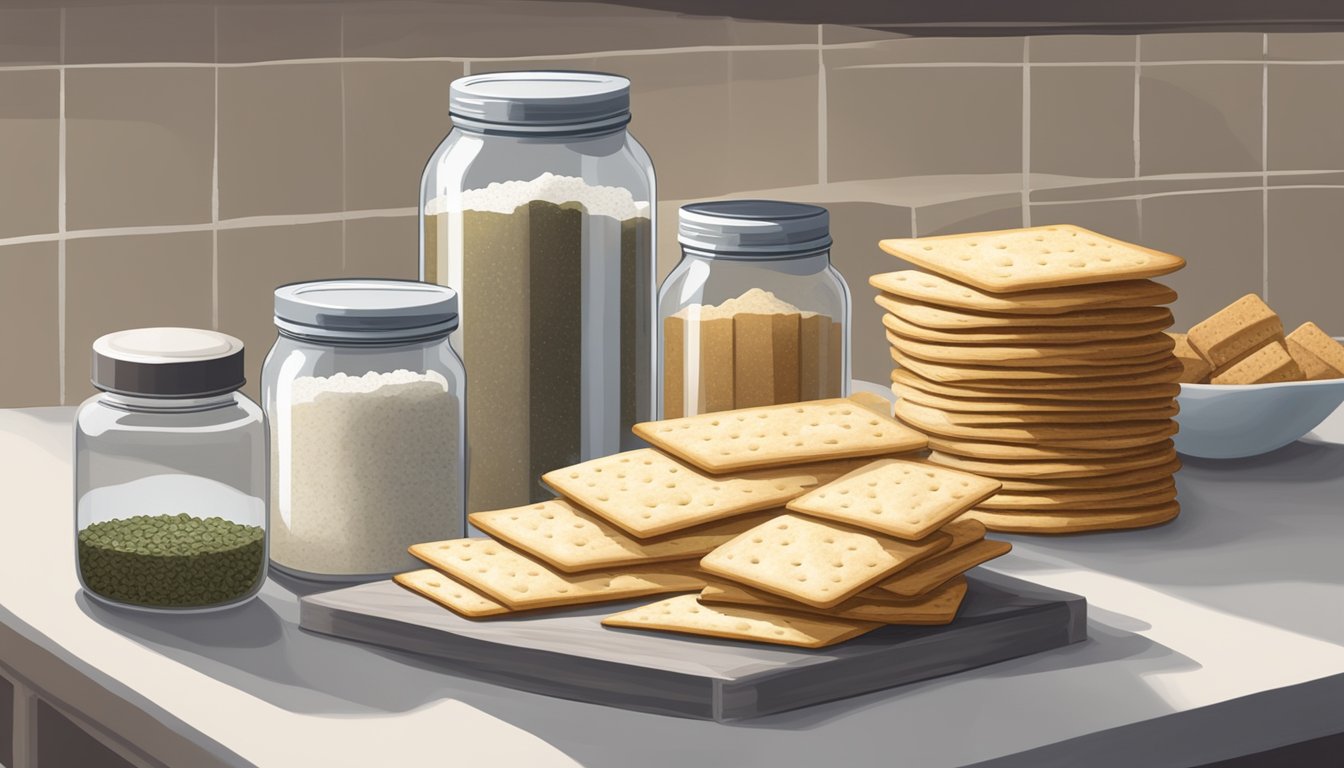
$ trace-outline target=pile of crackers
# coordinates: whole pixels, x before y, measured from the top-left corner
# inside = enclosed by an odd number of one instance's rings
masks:
[[[409,551],[433,567],[396,576],[396,582],[469,618],[487,618],[531,610],[678,593],[672,597],[606,617],[603,625],[815,648],[841,642],[887,624],[945,624],[953,620],[968,589],[964,572],[1010,550],[1009,543],[987,540],[981,522],[956,519],[1000,489],[997,481],[927,463],[915,455],[927,446],[923,435],[852,399],[831,399],[735,410],[636,425],[635,432],[653,445],[549,472],[541,479],[561,497],[524,507],[472,513],[470,522],[491,536],[416,544]]]
[[[1285,336],[1282,320],[1257,294],[1247,294],[1190,329],[1187,334],[1170,333],[1175,341],[1174,354],[1183,366],[1180,382],[1243,385],[1295,381],[1334,379],[1344,377],[1344,346],[1328,335],[1314,323],[1306,322]]]
[[[872,276],[896,367],[892,375],[898,419],[928,436],[932,462],[999,480],[1004,489],[967,514],[993,530],[1035,533],[1061,533],[1142,527],[1167,522],[1179,513],[1173,474],[1180,468],[1172,440],[1182,366],[1173,355],[1174,339],[1166,334],[1176,292],[1147,278],[1170,273],[1185,265],[1179,257],[1132,245],[1078,227],[1061,225],[971,234],[881,241],[882,249],[927,271],[900,271]]]

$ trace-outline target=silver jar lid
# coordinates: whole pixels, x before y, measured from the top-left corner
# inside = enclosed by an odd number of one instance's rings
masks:
[[[624,77],[603,73],[559,71],[524,71],[491,73],[464,77],[453,81],[450,87],[450,115],[456,126],[481,132],[524,133],[585,133],[619,128],[630,121],[630,81]]]
[[[689,204],[681,207],[679,213],[678,241],[687,248],[714,256],[742,258],[811,254],[826,250],[833,244],[829,232],[829,213],[825,208],[806,204],[766,200],[727,200]]]
[[[299,283],[282,286],[275,290],[274,322],[281,331],[294,335],[324,339],[374,342],[430,338],[447,334],[458,327],[458,295],[450,288],[422,282],[372,279],[349,279]]]
[[[173,398],[205,397],[237,390],[245,384],[243,342],[232,336],[209,330],[175,327],[153,327],[118,331],[101,336],[92,343],[91,383],[98,389],[122,395]]]

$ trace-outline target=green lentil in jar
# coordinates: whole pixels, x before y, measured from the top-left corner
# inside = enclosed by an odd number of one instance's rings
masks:
[[[78,532],[78,564],[85,587],[103,597],[128,604],[172,608],[203,607],[236,601],[252,591],[263,573],[264,533],[261,527],[234,523],[219,517],[201,518],[185,515],[137,516],[92,524]]]

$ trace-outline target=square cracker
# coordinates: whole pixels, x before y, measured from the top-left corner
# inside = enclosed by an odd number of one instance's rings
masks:
[[[774,470],[754,473],[749,477],[710,477],[654,449],[638,449],[592,460],[543,474],[542,480],[562,495],[634,536],[642,538],[656,536],[749,512],[780,506],[819,482],[817,475],[804,471]]]
[[[950,332],[1011,332],[1020,329],[1032,329],[1032,333],[1072,331],[1081,335],[1093,332],[1097,328],[1112,332],[1125,332],[1136,336],[1166,329],[1173,323],[1173,315],[1169,309],[1159,306],[1111,307],[1089,308],[1049,314],[990,312],[955,308],[880,292],[874,299],[876,304],[890,314],[915,327]],[[910,272],[921,279],[930,277],[926,273]],[[878,275],[872,281],[880,281],[884,276]],[[1016,301],[1019,294],[1011,297]],[[1055,291],[1073,289],[1051,289]]]
[[[948,521],[993,495],[1002,486],[998,481],[922,462],[892,459],[874,462],[826,485],[818,487],[791,501],[786,507],[790,510],[871,530],[910,541],[921,539]]]
[[[701,560],[701,568],[717,575],[818,608],[829,608],[853,596],[865,588],[946,548],[950,543],[950,536],[936,533],[917,544],[872,534],[842,525],[786,514],[753,528],[712,551]]]
[[[884,251],[916,265],[957,281],[989,291],[1003,293],[1053,287],[1076,286],[1165,275],[1182,268],[1186,262],[1180,257],[1121,241],[1072,225],[1050,225],[1039,227],[931,237],[882,240],[879,244]]]
[[[1008,542],[993,540],[981,540],[963,548],[933,557],[890,580],[880,585],[882,589],[902,597],[910,598],[928,593],[950,580],[983,563],[1007,553],[1013,546]]]
[[[484,595],[470,588],[441,572],[434,569],[424,569],[417,571],[399,574],[393,577],[396,583],[420,595],[440,604],[465,617],[479,618],[509,613],[512,611],[507,606]]]
[[[995,512],[980,510],[973,510],[965,514],[984,523],[987,527],[997,531],[1042,534],[1057,533],[1061,534],[1126,529],[1153,526],[1168,522],[1179,516],[1180,504],[1175,500],[1138,510],[1109,510],[1078,512],[1025,511],[1007,512]]]
[[[871,411],[847,399],[827,399],[706,414],[678,419],[641,423],[634,426],[635,435],[711,474],[750,468],[798,464],[822,460],[909,452],[922,449],[926,443],[923,436],[891,418]]]
[[[1157,467],[1150,479],[1167,476],[1178,470],[1180,466],[1172,441],[1165,441],[1148,453],[1112,458],[1095,457],[1082,459],[1056,460],[998,460],[966,458],[935,451],[929,456],[929,460],[940,465],[1002,480],[1013,478],[1035,481],[1074,478],[1085,478],[1090,487],[1109,485],[1108,476],[1125,474],[1128,479],[1134,471]]]
[[[472,513],[469,517],[470,522],[487,534],[562,571],[569,573],[698,558],[741,533],[779,514],[777,510],[745,514],[680,532],[672,537],[643,540],[636,539],[602,519],[561,498],[521,507]]]
[[[1302,366],[1312,380],[1344,377],[1344,346],[1327,334],[1313,322],[1305,322],[1286,337],[1290,352],[1295,359],[1301,358],[1307,364]]]
[[[1199,383],[1204,381],[1213,370],[1213,365],[1202,357],[1190,344],[1186,333],[1168,333],[1176,342],[1172,353],[1183,366],[1183,372],[1180,378],[1181,383]]]
[[[495,541],[483,538],[468,538],[418,544],[409,548],[411,554],[477,591],[515,610],[571,605],[626,599],[670,592],[697,591],[705,585],[703,577],[694,566],[672,563],[610,571],[595,571],[578,574],[559,573],[542,564]]]
[[[842,642],[880,627],[881,623],[838,619],[824,619],[803,614],[730,605],[709,605],[700,603],[694,595],[682,595],[608,616],[602,622],[603,626],[645,630],[657,630],[710,637],[750,641],[810,648],[819,648]]]
[[[885,624],[938,625],[952,622],[967,590],[965,578],[954,578],[938,588],[916,598],[905,599],[880,589],[869,589],[830,609],[818,609],[757,590],[731,583],[711,584],[704,588],[699,597],[700,603],[752,606],[831,616],[837,618],[880,622]]]
[[[1281,338],[1283,334],[1282,322],[1278,315],[1256,294],[1247,294],[1191,328],[1186,335],[1187,340],[1199,355],[1210,362],[1216,368],[1221,367],[1250,351],[1258,348],[1270,339]]]
[[[911,270],[874,275],[869,280],[870,285],[892,295],[943,307],[974,312],[990,312],[1002,314],[1046,315],[1083,310],[1149,307],[1173,303],[1178,296],[1172,289],[1150,280],[1135,280],[1004,294],[989,292],[934,274]]]
[[[1286,346],[1282,343],[1276,341],[1265,345],[1226,370],[1215,374],[1209,381],[1213,384],[1226,384],[1241,385],[1305,380],[1305,374],[1290,354]]]

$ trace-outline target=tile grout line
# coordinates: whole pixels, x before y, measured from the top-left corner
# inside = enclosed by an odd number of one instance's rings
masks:
[[[57,219],[58,299],[57,303],[58,323],[58,368],[59,404],[66,405],[66,367],[67,329],[66,310],[67,300],[66,205],[67,201],[66,156],[66,73],[64,66],[65,58],[66,10],[63,6],[60,13],[60,33],[59,54],[61,65],[59,70],[58,137],[58,214]]]
[[[218,250],[219,196],[219,69],[217,65],[213,69],[213,115],[211,201],[211,280],[212,313],[211,320],[213,330],[219,330],[219,273]],[[213,10],[213,43],[216,62],[218,60],[219,45],[218,24],[218,5]]]
[[[911,237],[918,237],[917,218],[917,206],[911,204],[910,209],[910,221]]]
[[[1023,227],[1031,227],[1030,187],[1031,151],[1031,85],[1030,36],[1023,36],[1021,139],[1022,190],[1021,195],[1021,218]]]
[[[347,189],[347,121],[346,66],[344,62],[346,29],[345,24],[346,15],[343,11],[340,16],[339,51],[342,61],[340,69],[341,155],[341,209],[343,213],[348,208]],[[341,233],[341,268],[342,276],[347,272],[347,225],[346,220],[343,216],[340,223]]]
[[[1262,33],[1262,54],[1265,58],[1262,68],[1261,174],[1263,187],[1262,192],[1262,298],[1267,304],[1269,300],[1270,257],[1269,252],[1269,214],[1268,203],[1269,199],[1268,172],[1269,89],[1268,74],[1268,33]]]
[[[1133,116],[1132,131],[1133,175],[1135,179],[1141,178],[1141,75],[1142,71],[1141,60],[1141,35],[1135,35],[1133,68],[1134,68],[1133,82],[1132,107]],[[1135,202],[1136,220],[1139,236],[1144,238],[1143,215],[1143,207],[1142,200],[1136,198]]]
[[[823,27],[818,23],[817,28],[818,84],[817,106],[818,110],[817,126],[818,146],[817,150],[818,166],[818,184],[828,184],[828,129],[829,123],[826,70],[824,59]]]

